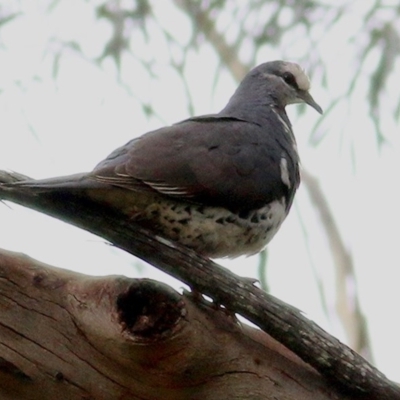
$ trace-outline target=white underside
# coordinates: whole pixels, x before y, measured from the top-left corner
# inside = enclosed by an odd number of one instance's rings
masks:
[[[244,255],[251,255],[260,252],[274,236],[279,229],[287,214],[285,200],[282,198],[271,203],[263,208],[256,210],[241,218],[227,210],[219,207],[203,207],[195,205],[168,203],[164,201],[157,204],[152,204],[147,208],[145,213],[149,219],[158,219],[157,223],[162,229],[162,233],[165,237],[179,242],[194,249],[204,255],[214,258],[228,257],[232,258]]]

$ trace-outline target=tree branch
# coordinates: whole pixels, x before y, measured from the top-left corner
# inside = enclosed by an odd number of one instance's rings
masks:
[[[322,374],[343,389],[359,395],[364,394],[369,400],[400,399],[400,388],[391,382],[381,373],[355,352],[331,336],[314,323],[306,318],[295,308],[266,293],[217,264],[176,243],[169,242],[136,225],[122,216],[98,204],[93,203],[82,197],[66,193],[42,193],[18,186],[0,185],[0,197],[51,215],[103,237],[118,247],[142,259],[187,284],[193,289],[210,297],[218,303],[223,305],[231,312],[237,313],[248,319],[287,347]],[[26,179],[26,177],[5,172],[0,172],[0,183],[8,183]]]

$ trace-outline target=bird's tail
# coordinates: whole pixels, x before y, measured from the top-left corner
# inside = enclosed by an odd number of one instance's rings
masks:
[[[88,189],[103,188],[104,184],[98,182],[94,179],[91,179],[89,174],[85,173],[82,173],[66,176],[52,178],[37,180],[32,179],[17,173],[0,171],[0,184],[10,188],[15,186],[27,188],[37,191],[44,192],[58,190],[81,190]]]

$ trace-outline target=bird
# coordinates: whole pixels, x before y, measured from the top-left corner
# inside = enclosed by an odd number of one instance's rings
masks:
[[[40,180],[28,180],[14,184],[44,192],[57,193],[62,202],[63,194],[74,193],[122,214],[124,218],[151,230],[155,234],[173,242],[177,242],[208,258],[230,258],[253,255],[263,250],[277,232],[288,214],[300,182],[299,157],[294,134],[285,107],[297,103],[306,103],[322,115],[322,109],[310,94],[310,81],[303,69],[296,63],[278,60],[261,64],[247,73],[224,108],[218,113],[192,117],[177,123],[143,134],[115,150],[90,172]]]

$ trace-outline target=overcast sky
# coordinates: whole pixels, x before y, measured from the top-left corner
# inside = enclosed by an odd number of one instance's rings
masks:
[[[49,14],[38,1],[12,7],[24,7],[24,15],[1,28],[0,69],[0,168],[16,171],[37,178],[62,175],[89,170],[115,148],[135,136],[188,117],[187,98],[179,76],[169,67],[169,56],[162,38],[155,27],[148,44],[139,33],[135,38],[135,50],[140,57],[155,57],[157,76],[153,78],[134,57],[124,59],[120,83],[112,60],[107,60],[99,67],[89,61],[99,55],[110,34],[109,24],[96,20],[90,3],[76,1],[62,2]],[[303,166],[317,176],[328,198],[347,246],[354,258],[363,309],[368,318],[377,366],[392,379],[400,380],[398,361],[400,354],[400,324],[398,320],[400,255],[399,249],[400,197],[399,185],[400,157],[399,127],[389,117],[385,126],[388,142],[379,152],[365,99],[367,93],[361,88],[356,91],[351,107],[343,106],[320,126],[320,132],[329,132],[318,146],[309,145],[309,132],[320,117],[311,107],[299,117],[293,105],[288,111],[293,122]],[[95,275],[122,274],[133,277],[144,276],[166,281],[179,290],[183,285],[116,249],[106,245],[103,240],[61,222],[11,204],[0,204],[0,247],[24,253],[50,264]],[[326,284],[331,309],[335,307],[333,265],[327,242],[305,190],[301,187],[289,217],[269,247],[268,278],[273,294],[299,308],[343,341],[343,333],[337,321],[328,322],[321,308],[314,276],[318,274]],[[327,108],[333,98],[345,88],[352,73],[354,50],[347,38],[363,26],[361,18],[367,2],[355,1],[352,10],[341,23],[322,38],[316,50],[329,77],[327,89],[313,85],[312,95],[323,108]],[[204,46],[190,53],[185,76],[193,98],[196,114],[215,112],[223,107],[237,85],[227,71],[222,73],[215,86],[214,75],[219,60],[210,48]],[[154,10],[160,21],[185,42],[191,30],[188,21],[167,2],[158,2]],[[258,257],[222,262],[242,276],[257,276]],[[259,63],[276,58],[287,58],[287,51],[281,53],[275,49],[259,54]],[[140,101],[152,103],[158,116],[148,117],[143,114]],[[395,107],[398,93],[388,90],[385,99],[389,111]],[[80,42],[84,56],[72,48],[63,48],[62,40]],[[61,54],[57,78],[53,78],[54,54]],[[373,55],[366,60],[373,66],[376,61]]]

